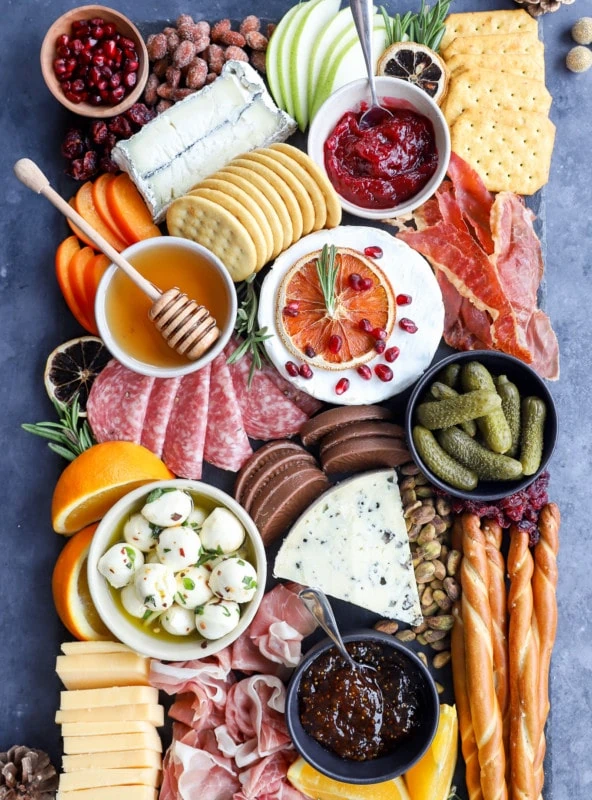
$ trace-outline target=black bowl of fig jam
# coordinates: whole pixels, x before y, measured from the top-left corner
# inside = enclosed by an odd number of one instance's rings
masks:
[[[354,661],[369,667],[361,670],[354,669],[340,653],[331,640],[325,639],[307,653],[293,675],[288,688],[286,704],[286,720],[291,737],[297,750],[308,763],[328,777],[348,783],[367,784],[390,780],[406,772],[427,750],[436,732],[439,716],[439,699],[435,684],[426,667],[414,653],[392,636],[371,630],[358,630],[342,637]]]

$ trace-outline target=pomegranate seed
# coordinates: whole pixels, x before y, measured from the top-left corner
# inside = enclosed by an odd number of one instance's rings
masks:
[[[85,82],[80,79],[76,79],[78,80],[73,81],[71,89],[72,89],[72,91],[78,94],[82,93],[85,89],[85,84],[83,83]]]
[[[112,23],[107,23],[104,27],[104,33],[106,37],[111,37],[115,35],[116,33],[116,26]]]
[[[88,82],[90,86],[95,86],[101,80],[102,74],[98,67],[93,66],[88,69]]]
[[[360,282],[360,286],[361,290],[366,291],[370,289],[374,286],[374,281],[370,278],[362,278]]]
[[[375,366],[375,372],[377,376],[380,380],[384,382],[390,382],[393,378],[393,373],[390,367],[384,364],[379,364]]]
[[[78,58],[79,64],[88,65],[91,63],[92,59],[92,55],[91,53],[87,51],[82,51],[78,56]]]
[[[115,52],[117,48],[114,39],[109,39],[103,42],[103,52],[107,57],[112,58],[115,56]]]
[[[70,91],[72,82],[68,80],[64,80],[62,81],[61,82],[62,90],[65,92]]]
[[[137,61],[138,58],[137,53],[134,49],[130,49],[124,48],[123,53],[126,59],[134,61]]]
[[[112,69],[108,66],[106,66],[101,69],[101,73],[103,77],[107,78],[107,79],[111,77],[113,73]]]
[[[110,91],[107,89],[102,89],[104,90],[99,90],[99,93],[102,99],[102,101],[107,102],[112,102],[110,95]]]
[[[125,95],[125,91],[124,87],[120,86],[112,90],[110,94],[110,99],[113,104],[117,104],[123,99]]]
[[[400,349],[395,346],[387,349],[384,354],[385,360],[390,363],[394,362],[398,358],[400,354]]]
[[[125,86],[131,89],[136,85],[137,79],[137,72],[129,72],[124,75],[123,80]]]
[[[95,25],[91,30],[92,36],[98,40],[102,39],[105,35],[103,26],[101,25]]]
[[[121,36],[119,40],[119,46],[125,49],[135,50],[136,45],[134,41],[127,37]]]
[[[405,331],[413,335],[418,329],[414,322],[407,318],[402,318],[399,322],[399,326]]]
[[[384,352],[386,348],[386,344],[384,340],[377,340],[374,345],[374,350],[379,354],[385,353]]]
[[[92,63],[98,67],[102,67],[105,66],[106,61],[106,57],[104,54],[96,52],[92,57]]]
[[[77,38],[71,42],[70,46],[71,52],[75,55],[79,55],[85,50],[85,46],[82,40]]]
[[[96,17],[89,20],[91,26],[103,26],[105,23],[104,19],[99,17]]]
[[[311,368],[308,364],[302,364],[299,369],[299,373],[302,378],[309,379],[313,378],[313,372]]]
[[[65,96],[70,102],[74,104],[78,104],[82,102],[82,98],[80,94],[75,93],[71,91],[66,91]]]
[[[386,330],[382,328],[376,327],[371,332],[371,334],[375,339],[380,340],[386,340],[387,336],[387,332]]]
[[[122,59],[122,53],[120,49],[116,47],[116,50],[112,60],[118,67],[121,65]]]
[[[370,380],[372,377],[372,373],[370,368],[366,365],[362,365],[357,368],[357,373],[365,380]]]
[[[396,304],[400,306],[407,305],[411,304],[412,300],[412,296],[405,294],[398,294],[396,297]]]
[[[367,257],[372,258],[381,258],[383,255],[383,250],[378,246],[370,246],[365,248],[364,253]]]
[[[77,67],[78,63],[76,59],[74,58],[70,58],[66,60],[66,66],[68,70],[68,71],[72,72]]]
[[[285,365],[286,372],[292,377],[297,377],[299,373],[297,365],[292,361],[287,361]]]
[[[54,60],[53,64],[55,73],[59,76],[65,74],[67,70],[66,63],[64,59],[60,58]]]
[[[291,317],[297,317],[299,312],[298,312],[297,308],[292,308],[288,306],[290,305],[286,305],[283,309],[283,312],[284,316]]]
[[[70,41],[70,37],[66,34],[59,35],[56,41],[56,47],[64,46],[68,46]]]
[[[350,384],[349,379],[345,378],[341,378],[337,383],[335,387],[335,392],[337,395],[341,395],[345,393],[348,389]]]
[[[351,273],[348,277],[348,283],[350,287],[355,291],[359,291],[360,289],[361,276],[356,273]]]
[[[309,344],[307,344],[304,349],[304,351],[305,355],[309,358],[315,358],[316,354],[316,352],[313,347]]]
[[[132,60],[128,59],[124,62],[123,71],[126,73],[132,73],[137,71],[140,63],[136,60]]]
[[[109,83],[106,79],[102,78],[97,82],[96,87],[99,91],[103,91],[108,89],[109,85]]]
[[[336,354],[341,350],[343,342],[341,337],[338,335],[332,335],[329,339],[328,348],[331,353]]]
[[[110,77],[109,82],[109,83],[112,88],[116,88],[120,85],[122,77],[121,73],[117,72]]]
[[[72,23],[72,27],[74,32],[77,36],[84,36],[88,34],[90,30],[90,28],[86,20],[79,20]]]
[[[368,319],[364,318],[362,318],[359,322],[358,324],[360,329],[365,332],[370,333],[372,330],[372,325]]]
[[[91,105],[97,106],[101,105],[103,101],[100,94],[94,93],[89,96],[89,101]]]
[[[71,49],[67,46],[63,45],[57,48],[57,55],[62,58],[66,58],[71,55]]]
[[[75,74],[79,77],[81,77],[86,78],[88,74],[89,70],[89,69],[88,65],[79,65],[77,69]]]

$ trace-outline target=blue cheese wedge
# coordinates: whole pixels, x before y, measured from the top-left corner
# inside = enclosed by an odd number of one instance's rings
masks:
[[[293,119],[275,106],[261,78],[252,67],[243,62],[228,61],[219,77],[211,84],[168,109],[146,125],[130,139],[118,142],[113,149],[111,156],[114,162],[131,177],[150,209],[155,222],[162,219],[169,204],[175,199],[184,195],[197,183],[223,167],[235,157],[254,149],[286,140],[298,127]]]
[[[342,483],[327,492],[311,505],[290,530],[276,558],[274,576],[321,589],[330,596],[347,601],[388,618],[416,625],[422,621],[422,617],[396,472],[392,470],[381,470],[360,475]]]

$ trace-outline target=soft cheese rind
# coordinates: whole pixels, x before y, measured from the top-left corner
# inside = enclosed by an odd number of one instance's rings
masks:
[[[185,194],[197,183],[223,167],[235,157],[256,148],[286,140],[297,128],[296,122],[275,105],[262,80],[253,68],[244,62],[228,61],[216,81],[171,107],[146,125],[130,139],[118,142],[112,151],[111,157],[120,168],[129,174],[147,203],[156,222],[162,219],[169,204],[175,199]]]
[[[322,589],[325,593],[390,618],[417,625],[422,618],[396,472],[392,470],[382,470],[363,474],[340,484],[320,497],[294,525],[279,551],[274,567],[274,576]]]

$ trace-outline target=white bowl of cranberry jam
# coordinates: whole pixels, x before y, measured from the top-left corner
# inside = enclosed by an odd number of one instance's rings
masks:
[[[408,82],[393,77],[378,77],[375,82],[379,101],[393,115],[371,128],[360,127],[359,120],[370,103],[367,79],[358,80],[344,86],[328,98],[319,110],[311,124],[308,140],[308,153],[325,172],[339,195],[343,210],[357,216],[372,219],[394,218],[408,213],[421,205],[433,195],[445,176],[450,156],[450,132],[440,108],[424,91]]]

